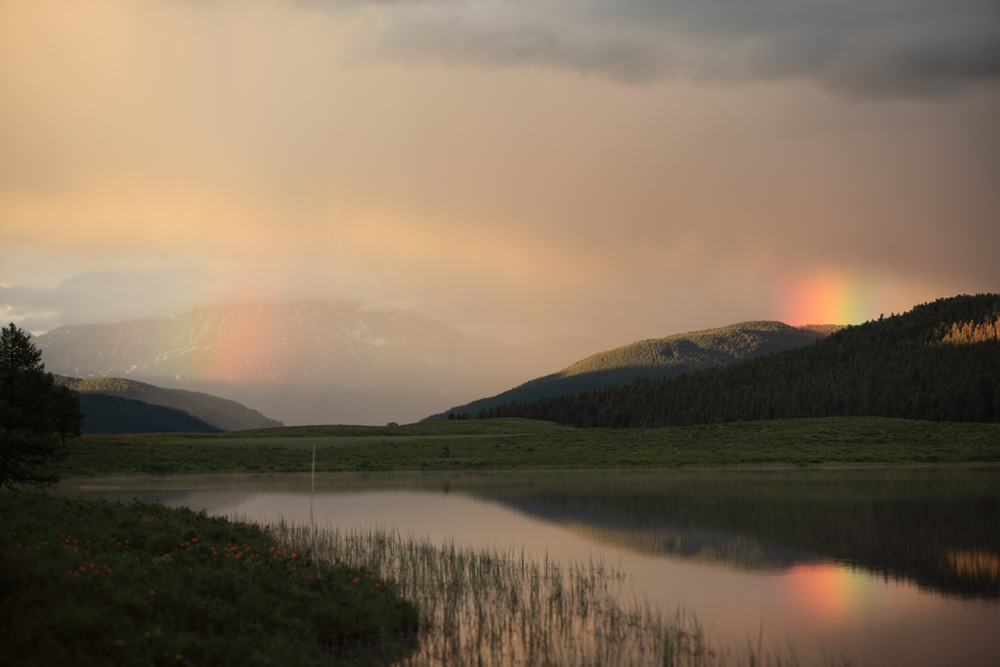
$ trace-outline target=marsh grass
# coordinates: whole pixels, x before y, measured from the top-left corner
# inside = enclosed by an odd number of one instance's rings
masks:
[[[631,593],[626,573],[602,560],[563,562],[545,557],[535,558],[513,549],[461,547],[452,542],[441,544],[385,531],[358,529],[343,533],[334,528],[315,531],[313,526],[279,521],[260,526],[286,548],[305,552],[317,545],[319,562],[362,568],[387,581],[403,597],[417,604],[419,611],[418,648],[398,663],[404,667],[470,665],[486,667],[515,665],[550,666],[648,665],[681,666],[749,665],[778,667],[799,664],[792,647],[783,648],[761,636],[738,647],[715,646],[694,616],[681,612],[665,616]]]

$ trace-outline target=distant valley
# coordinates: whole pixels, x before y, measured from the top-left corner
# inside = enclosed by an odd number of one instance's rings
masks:
[[[150,318],[113,323],[65,326],[34,338],[49,372],[82,379],[120,377],[166,388],[191,390],[231,399],[289,425],[342,423],[377,424],[415,421],[442,407],[499,391],[609,347],[607,341],[581,338],[508,345],[486,338],[473,337],[410,311],[394,309],[369,310],[356,304],[256,303],[195,309],[171,318]]]

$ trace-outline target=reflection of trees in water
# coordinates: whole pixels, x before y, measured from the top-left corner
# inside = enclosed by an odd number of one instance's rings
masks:
[[[709,529],[669,527],[651,529],[619,528],[572,521],[564,525],[572,532],[593,541],[608,544],[646,555],[679,557],[693,561],[722,564],[754,571],[769,572],[778,571],[799,563],[816,561],[815,556],[765,543],[744,535]]]
[[[470,488],[471,492],[541,518],[566,525],[580,534],[638,552],[726,563],[753,570],[781,569],[800,562],[823,559],[843,561],[881,575],[908,579],[938,592],[976,598],[1000,599],[1000,468],[962,469],[825,470],[762,472],[669,472],[628,475],[537,479],[532,485],[490,489]]]

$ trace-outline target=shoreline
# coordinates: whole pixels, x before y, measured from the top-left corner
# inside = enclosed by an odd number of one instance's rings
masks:
[[[668,472],[757,471],[780,472],[787,471],[912,469],[959,468],[1000,468],[1000,462],[971,462],[844,463],[794,464],[761,464],[749,463],[712,465],[642,466],[565,466],[531,467],[461,468],[399,468],[379,470],[332,470],[316,471],[318,475],[426,474],[433,475],[444,473],[469,475],[499,473],[564,472]],[[270,471],[190,471],[160,475],[149,473],[128,473],[94,476],[67,477],[60,480],[55,489],[65,484],[85,480],[93,482],[130,479],[139,480],[166,480],[199,476],[222,475],[229,476],[244,475],[248,476],[297,475],[312,474],[308,467],[300,470]],[[93,486],[86,490],[95,490],[105,487]]]

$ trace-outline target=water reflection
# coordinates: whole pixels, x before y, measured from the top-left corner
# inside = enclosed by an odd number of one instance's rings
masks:
[[[343,528],[380,526],[441,541],[519,549],[555,557],[612,559],[634,578],[630,594],[644,595],[666,611],[681,605],[693,611],[722,643],[743,643],[764,627],[779,641],[790,637],[805,665],[845,652],[874,664],[944,664],[993,665],[1000,657],[1000,524],[1000,468],[704,471],[323,474],[316,477],[315,512],[321,523]],[[201,476],[66,483],[61,492],[122,499],[160,500],[224,515],[309,520],[309,474]]]
[[[889,577],[907,579],[936,591],[968,598],[1000,599],[1000,468],[955,468],[951,469],[720,471],[600,474],[572,479],[565,476],[541,477],[525,485],[481,485],[470,492],[570,528],[593,539],[638,552],[712,562],[757,571],[779,571],[801,564],[831,559]]]

